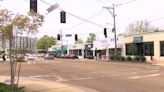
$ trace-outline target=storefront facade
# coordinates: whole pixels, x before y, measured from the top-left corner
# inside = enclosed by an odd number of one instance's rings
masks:
[[[115,40],[114,37],[109,37],[111,38],[107,38],[103,40],[94,41],[93,44],[93,48],[90,50],[93,50],[93,56],[98,58],[95,59],[104,59],[108,60],[110,56],[114,55],[115,44]],[[122,50],[123,40],[123,36],[117,36],[117,40],[116,38],[117,42],[117,48],[116,46],[117,50],[117,54],[122,55]]]
[[[67,52],[67,54],[73,54],[77,56],[82,59],[83,57],[84,59],[84,53],[85,45],[83,44],[71,44],[73,45],[68,45]]]
[[[125,44],[124,43],[123,50],[123,55],[126,56],[131,55],[128,50],[129,50],[128,48],[133,44],[135,44],[137,47],[137,52],[134,54],[139,55],[143,55],[145,56],[147,60],[162,61],[164,61],[164,31],[159,31],[157,32],[152,32],[140,34],[130,35],[125,35],[123,39]]]

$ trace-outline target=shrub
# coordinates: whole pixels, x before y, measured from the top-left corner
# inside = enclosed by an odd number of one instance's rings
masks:
[[[121,56],[121,61],[125,61],[125,57]]]
[[[114,56],[110,56],[110,58],[109,56],[110,60],[114,60]]]
[[[115,57],[114,55],[114,60],[119,61],[120,61],[120,56],[116,55]]]
[[[11,86],[3,83],[0,83],[0,92],[11,92]],[[25,88],[23,87],[19,87],[17,91],[18,92],[25,92]]]
[[[134,58],[134,62],[135,61],[139,62],[141,59],[139,56],[135,56]]]
[[[146,60],[145,56],[140,56],[140,58],[141,62],[145,62]]]
[[[132,58],[128,56],[126,59],[128,61],[132,61]]]

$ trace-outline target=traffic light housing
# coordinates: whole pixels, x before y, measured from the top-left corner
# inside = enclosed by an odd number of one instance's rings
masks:
[[[30,12],[38,13],[37,12],[37,0],[30,0]]]
[[[60,22],[62,23],[66,23],[66,12],[65,11],[61,11],[60,14]]]
[[[107,37],[107,30],[108,29],[104,28],[104,35],[106,39]]]
[[[75,41],[79,40],[78,39],[78,35],[76,33],[75,35]]]
[[[57,40],[60,40],[61,39],[60,34],[57,34]]]

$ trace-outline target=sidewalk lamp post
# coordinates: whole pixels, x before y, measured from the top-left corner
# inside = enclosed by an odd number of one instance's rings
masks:
[[[117,43],[116,30],[116,25],[115,16],[116,18],[115,9],[115,5],[113,3],[113,7],[102,7],[108,10],[111,14],[113,16],[113,20],[114,24],[113,25],[112,32],[114,32],[114,40],[115,38],[114,42],[115,40],[115,45],[114,54],[116,57],[117,53]],[[111,10],[112,8],[112,12]]]

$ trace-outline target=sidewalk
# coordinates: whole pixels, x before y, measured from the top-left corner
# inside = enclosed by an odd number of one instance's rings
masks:
[[[160,66],[164,66],[164,61],[158,61],[156,65]]]
[[[28,90],[25,92],[93,92],[95,91],[90,91],[86,88],[82,88],[74,86],[68,85],[62,83],[56,82],[51,81],[42,79],[29,78],[21,77],[20,80],[19,84],[21,85],[19,86],[23,86]],[[6,83],[10,83],[10,77],[4,76],[0,76],[0,82]]]

